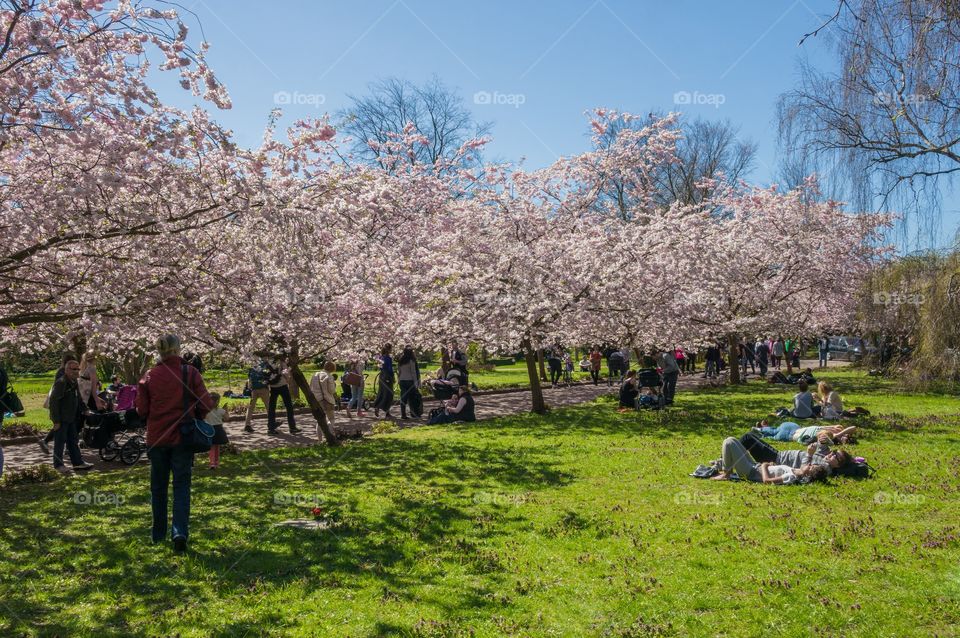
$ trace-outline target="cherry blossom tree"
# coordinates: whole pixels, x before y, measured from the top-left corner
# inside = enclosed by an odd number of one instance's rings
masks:
[[[8,0],[0,3],[0,178],[0,226],[4,235],[0,266],[0,340],[16,337],[15,327],[79,320],[86,315],[106,315],[124,311],[141,290],[149,290],[173,275],[181,260],[155,259],[167,235],[217,223],[255,205],[231,138],[199,108],[187,114],[165,106],[145,81],[151,58],[160,57],[160,69],[178,72],[182,87],[224,109],[231,106],[227,94],[205,62],[206,43],[196,50],[187,41],[188,30],[172,9],[157,10],[143,3],[121,2],[75,1]],[[123,294],[108,294],[112,281],[129,283]]]

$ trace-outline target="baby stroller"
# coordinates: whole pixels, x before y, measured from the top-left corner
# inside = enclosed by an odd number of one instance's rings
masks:
[[[125,411],[109,412],[91,412],[86,414],[82,435],[85,446],[91,449],[98,449],[100,458],[105,461],[112,461],[118,458],[127,465],[132,465],[138,462],[146,450],[144,431],[145,425],[134,408]]]
[[[453,384],[445,383],[436,383],[437,380],[427,381],[430,387],[433,395],[437,400],[448,400],[458,393],[460,381],[462,380],[460,371],[456,369],[451,369],[446,376],[446,381],[453,381]]]
[[[637,409],[654,409],[659,410],[665,407],[665,398],[663,394],[663,379],[660,373],[654,368],[640,369],[637,372],[638,388],[654,388],[658,391],[654,396],[646,395],[641,395],[637,397]]]

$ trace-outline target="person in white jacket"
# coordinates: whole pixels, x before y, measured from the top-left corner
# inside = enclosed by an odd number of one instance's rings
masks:
[[[326,361],[322,370],[314,374],[310,383],[311,391],[320,403],[326,417],[328,425],[332,430],[334,419],[334,412],[337,398],[336,395],[336,380],[333,374],[336,369],[335,363],[331,361]],[[318,430],[318,438],[322,438],[321,434]]]

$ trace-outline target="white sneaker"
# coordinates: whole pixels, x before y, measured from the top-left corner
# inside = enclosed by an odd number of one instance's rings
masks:
[[[94,465],[90,463],[86,462],[82,462],[81,464],[73,466],[75,471],[83,471],[88,470],[94,467]]]

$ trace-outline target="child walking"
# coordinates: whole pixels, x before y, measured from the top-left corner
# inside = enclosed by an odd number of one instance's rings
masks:
[[[214,427],[215,433],[209,453],[210,470],[215,470],[219,468],[220,450],[220,446],[229,442],[223,424],[225,414],[225,410],[219,406],[221,397],[219,393],[211,392],[210,396],[214,407],[209,412],[206,417],[206,421]]]

